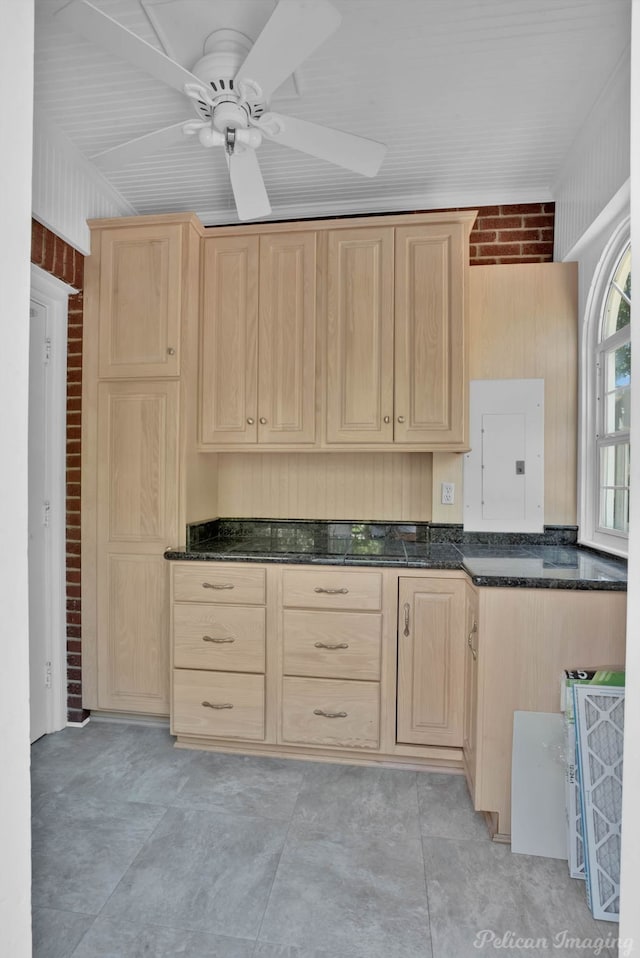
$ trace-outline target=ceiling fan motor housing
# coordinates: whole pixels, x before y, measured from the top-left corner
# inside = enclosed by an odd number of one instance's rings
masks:
[[[236,74],[252,48],[252,41],[239,31],[231,29],[219,29],[210,34],[204,45],[204,56],[192,67],[192,73],[200,79],[210,91],[212,105],[201,100],[194,100],[196,111],[203,119],[212,120],[215,128],[222,132],[228,128],[247,128],[250,118],[257,119],[265,112],[267,105],[265,100],[248,96],[246,89],[238,90],[235,80]]]

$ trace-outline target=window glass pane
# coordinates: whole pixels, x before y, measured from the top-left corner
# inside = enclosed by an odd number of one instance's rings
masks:
[[[631,346],[627,343],[605,354],[605,408],[604,431],[608,434],[628,430],[630,423],[630,394],[631,368]]]
[[[600,491],[599,524],[600,528],[624,533],[628,533],[629,517],[629,479],[630,445],[626,443],[620,443],[615,445],[607,446],[600,450]]]
[[[621,260],[615,273],[607,297],[603,313],[602,340],[606,339],[617,331],[629,325],[630,321],[631,273],[631,251],[629,247]]]

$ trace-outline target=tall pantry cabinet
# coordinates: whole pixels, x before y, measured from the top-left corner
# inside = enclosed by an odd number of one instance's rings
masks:
[[[200,226],[195,215],[178,215],[92,222],[92,254],[87,264],[83,352],[83,416],[82,449],[83,501],[82,526],[83,614],[83,701],[86,708],[156,714],[169,712],[169,598],[164,549],[181,541],[186,523],[186,447],[194,415],[187,383],[195,374]]]

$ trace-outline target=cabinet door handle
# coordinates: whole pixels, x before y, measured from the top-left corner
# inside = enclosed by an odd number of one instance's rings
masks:
[[[346,643],[340,643],[334,644],[326,643],[319,641],[314,643],[314,647],[320,649],[336,650],[339,649],[348,649],[349,645]]]
[[[407,637],[410,635],[410,604],[405,602],[404,607],[404,636]]]
[[[268,420],[264,417],[260,417],[259,422],[263,425],[267,424]]]
[[[473,646],[472,641],[473,629],[468,636],[468,645],[472,655],[474,661],[477,660],[477,650]]]
[[[230,703],[212,703],[207,701],[203,701],[201,706],[213,709],[232,709],[234,706]]]
[[[168,347],[167,350],[167,354],[171,356],[175,355],[175,348],[173,347]]]
[[[398,416],[398,423],[402,423],[401,424],[405,422],[405,417],[403,416]]]
[[[348,594],[349,589],[345,588],[329,588],[317,587],[313,590],[317,593],[330,594],[330,595],[337,594]]]
[[[386,415],[388,416],[384,416],[383,421],[385,424],[389,424],[390,422],[390,416]]]
[[[207,635],[202,636],[202,641],[206,642],[217,643],[215,644],[233,643],[236,639],[233,637],[214,637]]]
[[[343,711],[337,712],[330,712],[320,709],[315,709],[313,713],[314,715],[321,716],[332,719],[335,718],[343,718],[347,717],[347,713]]]
[[[215,590],[227,590],[234,589],[234,585],[230,583],[222,584],[205,582],[201,584],[203,588],[207,588]]]

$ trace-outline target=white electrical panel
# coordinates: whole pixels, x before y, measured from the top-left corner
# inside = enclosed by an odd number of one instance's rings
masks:
[[[521,532],[542,532],[544,520],[544,379],[528,379],[524,380],[477,380],[470,383],[470,452],[464,456],[464,528],[470,531]]]

